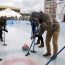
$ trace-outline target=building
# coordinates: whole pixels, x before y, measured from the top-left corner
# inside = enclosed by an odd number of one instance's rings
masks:
[[[24,20],[29,20],[30,16],[29,14],[25,13],[21,13],[23,21]]]
[[[56,19],[60,21],[58,22],[64,21],[65,23],[65,0],[58,0],[57,3],[56,15]]]
[[[45,0],[44,5],[44,10],[48,12],[52,15],[56,16],[56,8],[57,4],[56,6],[56,0]]]
[[[52,15],[54,15],[57,20],[57,21],[62,22],[60,21],[65,21],[65,0],[45,0],[44,5],[44,10],[48,12]]]
[[[0,6],[0,11],[5,10],[3,9],[9,8],[15,11],[16,12],[20,13],[20,9],[15,7],[4,6]]]

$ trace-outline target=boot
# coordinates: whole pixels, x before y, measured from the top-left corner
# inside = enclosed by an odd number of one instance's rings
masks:
[[[41,45],[38,47],[40,48],[44,47],[44,44],[42,36],[41,37]]]
[[[1,61],[2,61],[1,57],[0,60]]]
[[[50,56],[52,54],[49,52],[45,53],[47,54],[43,54],[43,56]]]

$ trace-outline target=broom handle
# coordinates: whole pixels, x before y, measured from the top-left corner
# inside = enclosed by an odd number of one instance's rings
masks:
[[[65,47],[65,46],[55,55],[56,57]],[[48,61],[47,64],[45,65],[47,65],[54,59],[50,59],[49,63]]]

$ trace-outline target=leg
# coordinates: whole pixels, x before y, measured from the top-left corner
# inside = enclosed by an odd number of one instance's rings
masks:
[[[37,37],[38,37],[38,41],[37,41],[39,45],[41,41],[41,46],[42,44],[44,48],[44,44],[42,35],[44,32],[43,28],[41,26],[40,29],[39,29]]]
[[[51,32],[47,32],[46,37],[46,41],[47,53],[42,56],[50,56],[51,54],[50,42],[52,37],[52,33]]]
[[[41,44],[40,44],[39,48],[42,47],[44,47],[44,43],[43,38],[44,37],[40,36],[40,40]]]
[[[40,44],[41,38],[41,36],[37,35],[35,35],[39,38],[38,39],[36,44]]]
[[[57,57],[56,53],[57,55],[58,49],[58,38],[60,29],[57,29],[53,34],[53,54],[51,58],[51,59],[55,59]]]
[[[40,44],[40,40],[38,36],[38,39],[36,45],[39,44]]]
[[[0,37],[1,41],[3,41],[2,34],[2,30],[0,30]]]
[[[61,30],[57,29],[58,30],[54,32],[53,35],[53,54],[56,54],[58,50],[58,41],[59,31]]]

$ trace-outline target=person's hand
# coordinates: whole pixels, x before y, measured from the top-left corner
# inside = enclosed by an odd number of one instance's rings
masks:
[[[31,39],[39,36],[38,34],[35,34],[31,36]]]
[[[3,31],[8,32],[8,30],[6,29]]]
[[[31,38],[32,40],[34,37],[34,35],[32,35]]]

